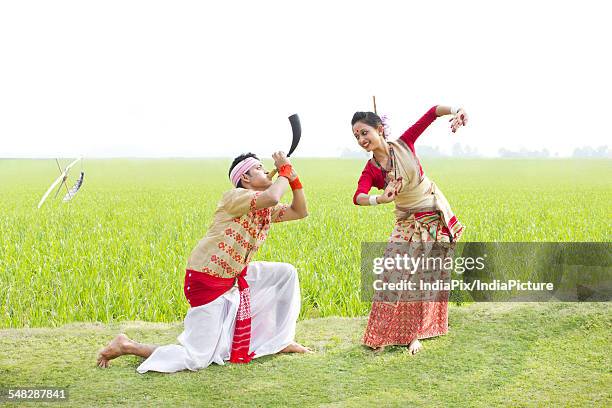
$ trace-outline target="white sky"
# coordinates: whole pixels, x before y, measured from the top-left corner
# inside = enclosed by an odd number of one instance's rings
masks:
[[[396,135],[434,104],[463,105],[471,116],[471,125],[453,136],[440,118],[418,142],[448,150],[457,141],[478,148],[481,153],[493,155],[501,148],[547,149],[568,156],[577,146],[609,144],[612,89],[610,1],[535,1],[490,2],[465,0],[425,2],[375,1],[304,1],[298,2],[108,1],[7,1],[0,3],[0,157],[231,156],[250,150],[267,156],[271,151],[290,147],[289,113],[300,113],[303,130],[302,141],[294,156],[336,156],[346,147],[357,150],[349,123],[354,110],[371,110],[371,96],[376,94],[379,111],[389,112]]]

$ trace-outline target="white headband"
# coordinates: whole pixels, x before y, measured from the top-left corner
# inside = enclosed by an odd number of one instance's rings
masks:
[[[233,184],[236,188],[243,174],[247,173],[253,166],[261,164],[261,162],[253,157],[249,157],[238,163],[232,170],[230,174],[230,179]]]

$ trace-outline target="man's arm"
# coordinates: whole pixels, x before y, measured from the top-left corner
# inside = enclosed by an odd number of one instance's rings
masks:
[[[288,221],[300,219],[307,217],[308,213],[307,204],[303,188],[302,188],[300,184],[299,188],[292,189],[293,197],[290,207],[286,209],[285,213],[282,217],[282,221]],[[297,178],[297,173],[293,169],[291,177],[291,182],[294,183]]]
[[[261,193],[257,199],[256,204],[256,209],[260,209],[265,208],[272,207],[277,205],[287,189],[289,185],[289,181],[284,177],[277,177],[276,181],[267,189]]]
[[[279,176],[273,184],[262,193],[261,193],[256,202],[256,209],[272,207],[277,205],[287,189],[289,185],[289,180],[285,177]],[[284,165],[292,165],[284,152],[274,152],[272,156],[276,169],[279,170]],[[291,177],[293,180],[295,172],[292,171]]]

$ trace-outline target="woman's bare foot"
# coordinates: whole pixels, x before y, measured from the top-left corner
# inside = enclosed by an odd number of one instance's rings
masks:
[[[98,366],[102,368],[108,368],[109,366],[110,360],[126,354],[126,350],[129,345],[131,341],[125,334],[119,334],[104,348],[99,352],[97,362]]]
[[[280,351],[282,353],[312,353],[313,351],[309,348],[303,346],[297,343],[292,343]]]
[[[417,338],[410,343],[408,348],[409,352],[413,355],[417,353],[422,350],[423,346]]]
[[[372,351],[376,354],[380,354],[380,353],[384,352],[385,348],[385,346],[381,346],[379,347],[372,347]]]

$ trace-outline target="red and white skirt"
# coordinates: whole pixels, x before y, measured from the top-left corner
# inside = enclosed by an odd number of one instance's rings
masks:
[[[193,371],[204,368],[213,363],[223,365],[230,357],[240,297],[238,287],[234,287],[211,302],[204,305],[190,308],[184,320],[184,330],[178,337],[179,344],[160,346],[136,369],[140,373],[151,371],[170,373],[187,369]],[[270,262],[252,262],[248,266],[245,278],[249,285],[251,316],[251,336],[249,354],[254,354],[254,358],[277,353],[294,341],[296,322],[300,311],[301,303],[299,283],[296,269],[291,264]]]
[[[408,345],[414,340],[442,335],[448,333],[448,292],[440,291],[435,301],[403,300],[394,302],[374,301],[371,310],[362,343],[373,348],[390,345]],[[409,243],[413,249],[413,243],[436,242],[451,242],[449,231],[440,213],[435,211],[413,213],[405,220],[398,220],[390,237],[388,251],[394,243]]]

